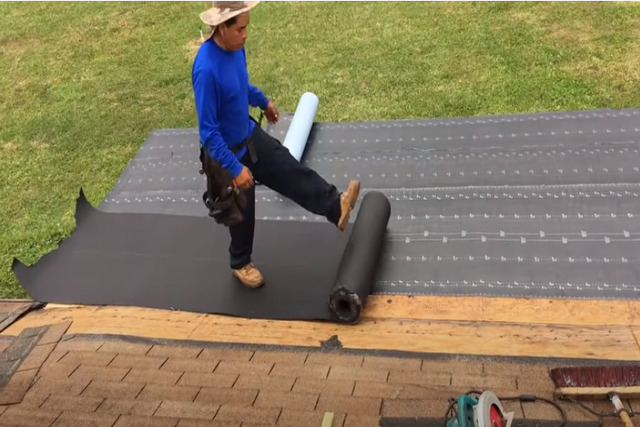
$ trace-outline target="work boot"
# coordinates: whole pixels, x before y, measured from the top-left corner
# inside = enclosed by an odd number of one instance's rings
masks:
[[[239,269],[233,269],[233,273],[235,277],[239,279],[246,287],[253,288],[258,288],[264,284],[264,278],[260,272],[253,263],[250,263]]]
[[[359,181],[353,180],[349,182],[349,185],[346,191],[342,193],[340,198],[341,214],[339,219],[337,223],[337,227],[342,231],[345,231],[349,221],[351,211],[354,207],[359,196],[360,186]]]

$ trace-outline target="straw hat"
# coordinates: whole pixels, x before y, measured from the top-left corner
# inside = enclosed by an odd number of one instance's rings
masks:
[[[201,20],[206,24],[212,27],[216,27],[222,23],[234,17],[249,11],[257,5],[261,1],[213,1],[213,7],[200,14]]]

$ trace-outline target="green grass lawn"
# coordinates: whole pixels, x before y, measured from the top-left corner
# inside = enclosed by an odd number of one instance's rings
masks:
[[[251,79],[284,111],[293,112],[303,91],[312,91],[320,97],[318,121],[343,121],[479,115],[580,109],[635,107],[640,106],[640,5],[617,2],[587,3],[458,3],[264,2],[253,12],[247,49]],[[103,198],[153,128],[196,127],[190,80],[191,61],[202,28],[197,14],[205,8],[205,3],[125,2],[11,3],[0,3],[0,216],[0,297],[25,297],[10,268],[14,256],[29,264],[51,250],[74,229],[74,205],[80,186],[95,205]]]

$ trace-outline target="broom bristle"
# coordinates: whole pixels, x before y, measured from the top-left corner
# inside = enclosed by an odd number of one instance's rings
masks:
[[[640,386],[640,366],[596,366],[592,367],[577,367],[555,368],[549,371],[555,386],[559,388],[572,387],[631,387]]]

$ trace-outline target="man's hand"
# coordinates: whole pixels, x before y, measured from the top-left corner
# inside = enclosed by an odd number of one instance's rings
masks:
[[[279,119],[279,113],[276,108],[274,103],[270,100],[264,112],[267,119],[271,124],[277,123]]]
[[[243,190],[251,188],[254,184],[254,180],[252,175],[249,169],[244,165],[239,175],[233,180],[233,184],[238,188]]]

